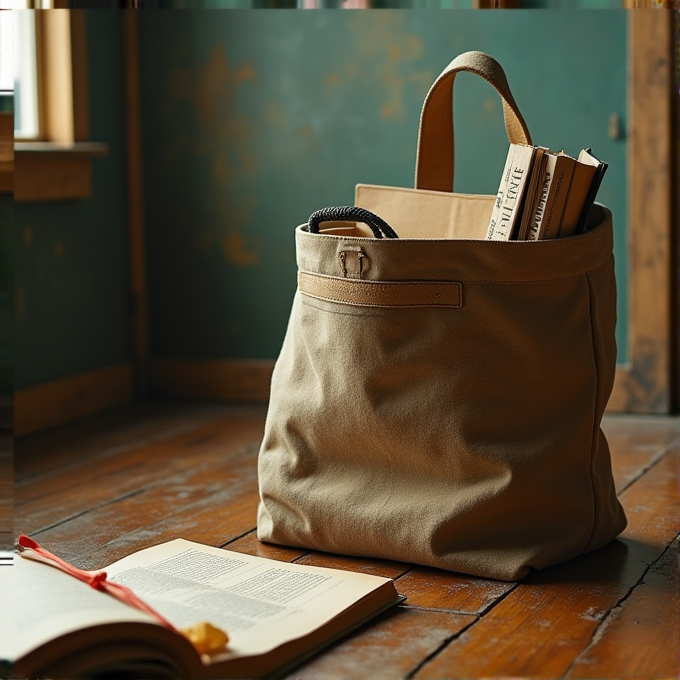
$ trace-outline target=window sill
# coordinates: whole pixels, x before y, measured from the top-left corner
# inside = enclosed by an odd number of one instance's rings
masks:
[[[72,144],[63,144],[47,142],[14,142],[14,170],[13,185],[15,202],[30,202],[68,200],[88,198],[92,192],[92,179],[91,164],[92,158],[107,155],[108,149],[107,144],[94,142],[76,142]]]

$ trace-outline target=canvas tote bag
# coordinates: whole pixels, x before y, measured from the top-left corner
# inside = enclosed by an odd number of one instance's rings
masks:
[[[614,334],[616,307],[611,212],[598,204],[591,213],[592,229],[579,236],[547,241],[484,241],[494,197],[453,194],[453,147],[452,91],[455,74],[464,69],[488,80],[502,96],[507,133],[511,142],[531,142],[500,65],[484,53],[470,52],[455,58],[434,84],[424,103],[418,145],[416,189],[357,186],[357,204],[384,219],[399,236],[393,239],[369,213],[360,213],[353,223],[315,220],[296,229],[298,286],[284,343],[273,373],[269,408],[259,460],[258,538],[263,541],[343,554],[399,560],[508,581],[602,546],[624,529],[626,520],[615,494],[608,445],[599,425],[613,385],[616,352]]]

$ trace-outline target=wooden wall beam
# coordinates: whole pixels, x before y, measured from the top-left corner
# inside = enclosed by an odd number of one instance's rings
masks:
[[[131,303],[130,317],[132,350],[135,372],[136,392],[139,397],[145,396],[147,391],[148,339],[147,304],[143,205],[141,134],[138,32],[137,13],[133,10],[123,10],[123,40],[124,44],[127,141],[128,218],[130,278],[129,282]]]
[[[629,14],[629,143],[628,150],[629,204],[628,208],[629,294],[628,364],[618,367],[614,389],[608,408],[612,411],[651,413],[668,413],[670,409],[670,351],[672,315],[671,295],[672,167],[672,100],[673,68],[672,13],[633,9]]]

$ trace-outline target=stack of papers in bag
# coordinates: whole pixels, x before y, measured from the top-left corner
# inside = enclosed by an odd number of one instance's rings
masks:
[[[559,238],[581,233],[586,230],[589,213],[608,165],[593,156],[590,149],[582,150],[577,160],[562,152],[554,153],[545,148],[511,143],[486,236],[487,240],[539,240]]]

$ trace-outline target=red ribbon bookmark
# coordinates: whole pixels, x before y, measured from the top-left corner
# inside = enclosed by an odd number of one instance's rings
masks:
[[[94,589],[105,592],[122,601],[152,616],[165,626],[177,632],[176,628],[161,615],[137,596],[127,587],[107,580],[107,575],[105,571],[92,572],[83,570],[75,567],[41,547],[36,541],[23,534],[18,539],[19,548],[21,553],[27,548],[40,556],[39,560],[54,566],[89,585]]]

